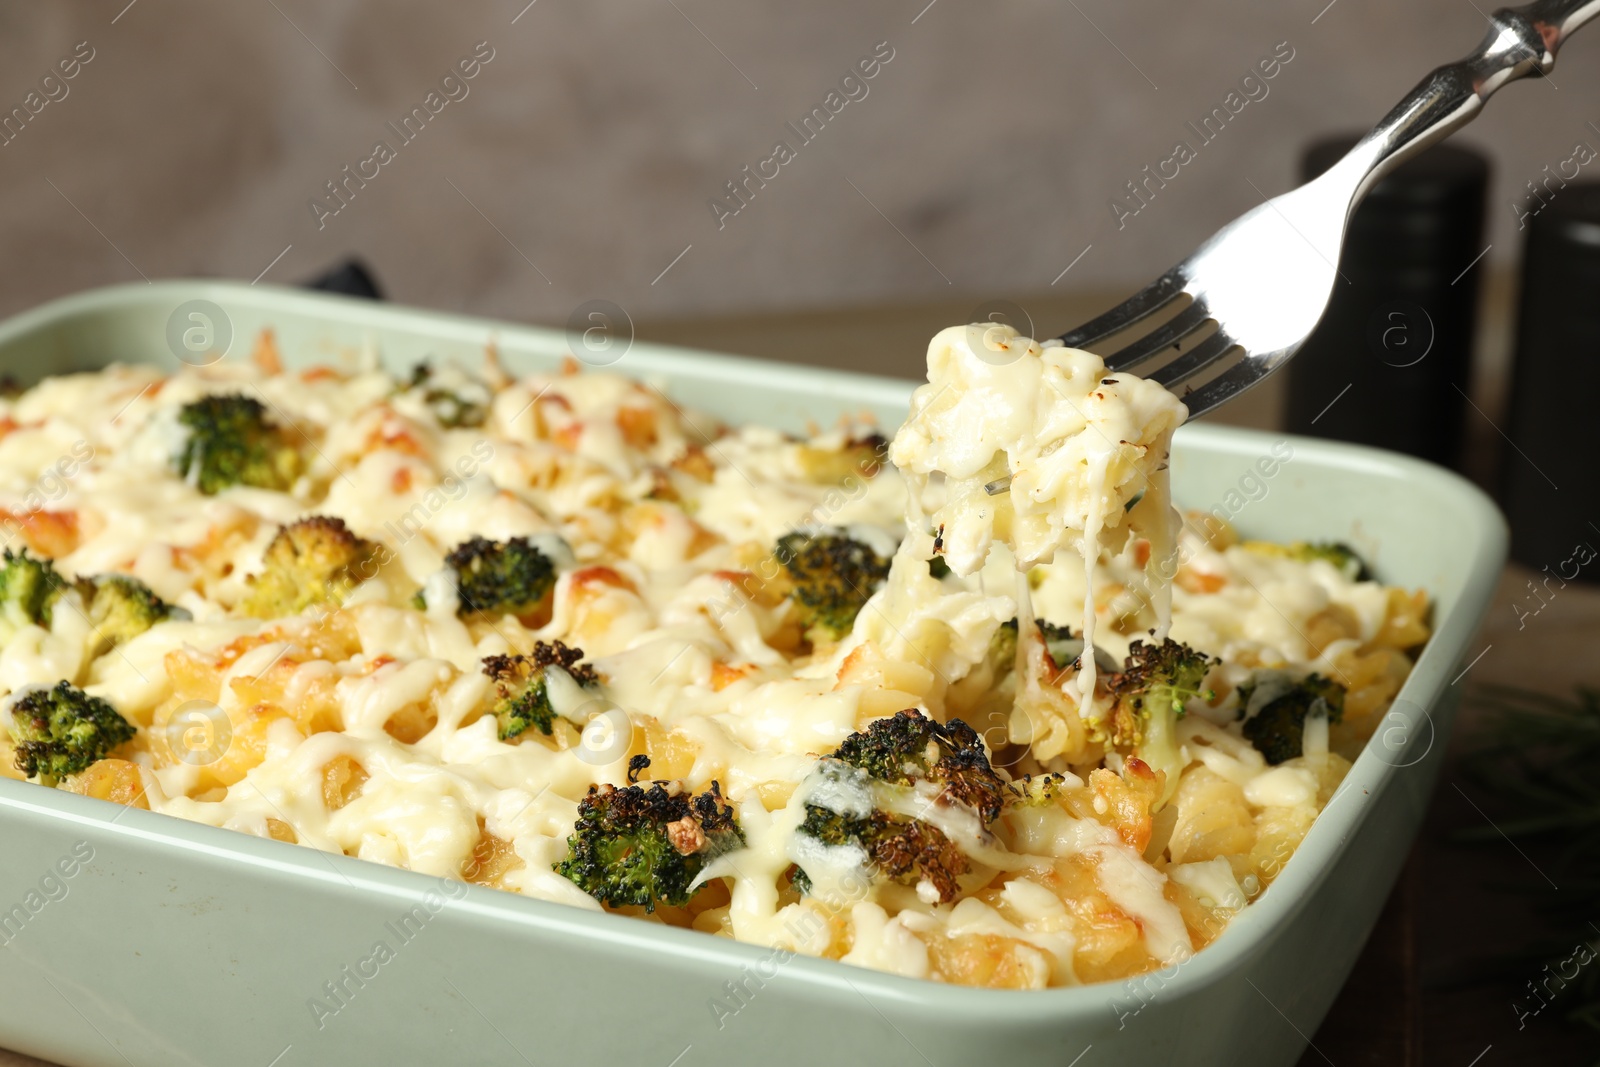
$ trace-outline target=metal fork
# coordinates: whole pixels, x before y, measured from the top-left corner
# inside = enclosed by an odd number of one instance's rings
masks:
[[[1600,0],[1536,0],[1520,7],[1498,10],[1483,44],[1462,61],[1436,69],[1329,171],[1301,187],[1263,203],[1221,229],[1190,256],[1123,303],[1060,338],[1069,347],[1083,348],[1116,335],[1187,296],[1193,302],[1156,328],[1106,358],[1110,371],[1135,371],[1214,322],[1217,331],[1154,372],[1144,375],[1179,393],[1193,417],[1201,416],[1262,380],[1296,353],[1323,315],[1335,282],[1340,248],[1349,217],[1371,186],[1401,163],[1471,121],[1491,94],[1512,80],[1553,70],[1557,51],[1569,35],[1600,12]],[[1241,348],[1243,358],[1197,388],[1195,377]]]

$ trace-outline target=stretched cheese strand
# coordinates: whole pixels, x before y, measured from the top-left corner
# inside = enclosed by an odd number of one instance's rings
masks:
[[[1097,615],[1096,590],[1096,576],[1104,518],[1102,507],[1107,476],[1106,465],[1098,462],[1093,470],[1089,482],[1091,489],[1082,536],[1081,548],[1085,579],[1082,632],[1084,649],[1079,659],[1080,666],[1077,681],[1080,698],[1080,715],[1092,715],[1097,668],[1094,652],[1094,644]]]

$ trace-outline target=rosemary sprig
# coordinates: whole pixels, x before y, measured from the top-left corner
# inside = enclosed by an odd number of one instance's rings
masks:
[[[1498,841],[1501,835],[1540,846],[1542,855],[1555,855],[1548,868],[1560,891],[1541,895],[1538,908],[1551,922],[1548,937],[1528,946],[1518,963],[1547,961],[1573,952],[1575,946],[1600,945],[1600,840],[1600,689],[1580,685],[1571,697],[1561,697],[1505,686],[1484,686],[1474,690],[1473,702],[1483,713],[1481,741],[1463,758],[1462,771],[1495,798],[1495,823],[1459,832],[1456,839],[1467,841]],[[1600,1031],[1600,963],[1589,963],[1555,998],[1568,1019]]]

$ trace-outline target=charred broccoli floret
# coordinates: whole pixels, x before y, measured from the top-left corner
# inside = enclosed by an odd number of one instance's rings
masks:
[[[1302,755],[1305,719],[1313,715],[1324,715],[1331,724],[1342,719],[1345,693],[1344,686],[1313,673],[1298,679],[1286,672],[1273,670],[1258,671],[1238,688],[1240,716],[1244,719],[1243,734],[1262,754],[1269,764],[1276,765]]]
[[[186,431],[182,446],[172,459],[178,473],[208,496],[235,484],[282,491],[290,488],[304,465],[299,451],[292,445],[285,431],[268,419],[264,404],[252,397],[233,395],[208,395],[183,406],[178,415],[178,422]]]
[[[603,903],[614,907],[639,906],[652,913],[659,905],[684,906],[695,895],[695,881],[715,858],[744,846],[745,840],[733,809],[722,796],[715,780],[708,791],[692,797],[676,783],[619,786],[593,785],[579,805],[576,826],[568,841],[569,857],[555,864],[554,870]]]
[[[1306,562],[1321,560],[1329,563],[1349,581],[1366,581],[1372,579],[1372,574],[1363,558],[1346,544],[1339,542],[1316,542],[1296,541],[1288,544],[1260,541],[1245,542],[1244,547],[1260,554]]]
[[[1138,744],[1149,727],[1151,719],[1159,714],[1182,717],[1188,699],[1210,695],[1200,687],[1214,659],[1168,637],[1159,645],[1133,641],[1124,668],[1110,682],[1119,712],[1116,723],[1118,743]]]
[[[263,570],[249,579],[249,590],[240,606],[246,614],[260,618],[274,618],[296,614],[316,604],[336,607],[362,582],[376,573],[378,546],[353,534],[339,517],[312,516],[282,527],[265,549]]]
[[[875,876],[910,886],[925,882],[932,886],[940,901],[949,902],[959,894],[959,878],[969,870],[968,861],[957,845],[934,824],[873,808],[865,816],[835,812],[819,805],[807,805],[805,819],[796,831],[826,846],[862,849]],[[813,882],[802,866],[797,870],[792,884],[808,895],[814,892]]]
[[[489,386],[453,364],[447,364],[444,370],[435,370],[429,360],[422,360],[414,366],[404,390],[417,395],[443,428],[449,429],[480,427],[486,421],[492,396]]]
[[[942,725],[913,708],[870,723],[866,730],[853,733],[843,741],[831,757],[863,771],[876,780],[898,786],[914,786],[922,782],[938,785],[939,800],[963,804],[979,813],[986,825],[999,814],[1007,791],[1006,784],[992,768],[981,739],[969,725],[958,719]]]
[[[158,623],[174,617],[187,618],[188,613],[165,602],[143,583],[133,577],[117,574],[111,574],[78,579],[74,584],[84,605],[84,611],[96,635],[95,655],[99,655],[139,635]]]
[[[50,626],[54,604],[67,585],[50,560],[30,556],[25,548],[16,552],[6,549],[0,562],[0,615],[15,628],[30,623],[46,627]]]
[[[446,565],[455,574],[458,602],[457,614],[464,617],[476,613],[503,613],[522,615],[535,611],[555,584],[557,577],[555,564],[524,537],[515,537],[503,543],[480,537],[472,538],[453,549],[445,558]],[[420,590],[412,603],[419,608],[427,606]]]
[[[1083,651],[1084,643],[1081,637],[1075,636],[1068,626],[1052,624],[1045,619],[1039,618],[1034,621],[1039,629],[1048,655],[1057,671],[1063,670],[1077,662]]]
[[[857,849],[872,876],[907,885],[928,885],[939,901],[950,902],[959,894],[958,879],[970,869],[968,857],[937,823],[941,821],[907,813],[908,809],[930,816],[938,808],[964,810],[978,825],[985,832],[1014,794],[991,766],[980,738],[960,719],[942,725],[909,708],[848,737],[832,755],[822,758],[811,781],[799,834],[825,847]],[[793,882],[804,893],[814,890],[812,873],[805,870],[805,846]]]
[[[500,741],[510,741],[532,727],[545,735],[551,735],[556,713],[550,701],[547,689],[547,673],[551,667],[560,668],[580,685],[588,687],[599,684],[599,678],[592,665],[582,663],[582,648],[570,648],[559,640],[537,642],[531,655],[494,655],[483,658],[483,673],[494,681],[499,698],[494,708]]]
[[[1134,640],[1122,670],[1110,678],[1109,685],[1116,702],[1110,720],[1111,743],[1132,748],[1149,766],[1166,774],[1165,797],[1174,791],[1184,763],[1175,738],[1175,722],[1184,715],[1187,701],[1198,696],[1209,700],[1214,694],[1201,688],[1209,668],[1217,660],[1168,637],[1156,645]]]
[[[1078,663],[1084,648],[1084,641],[1067,626],[1054,624],[1042,618],[1036,618],[1035,623],[1039,630],[1052,666],[1058,673]],[[1014,661],[1019,630],[1017,618],[1002,623],[991,644],[991,658],[993,662],[1004,664]],[[1118,665],[1109,659],[1108,654],[1097,646],[1095,652],[1097,665],[1108,673],[1116,670]]]
[[[53,785],[61,778],[81,772],[135,735],[137,729],[104,700],[88,694],[63,679],[52,688],[27,690],[11,705],[11,731],[15,744],[15,766],[29,777],[37,776],[42,784]]]
[[[784,535],[777,543],[775,554],[785,571],[787,592],[809,634],[836,640],[850,632],[857,614],[888,574],[890,563],[866,545],[837,530],[812,532],[797,531]]]

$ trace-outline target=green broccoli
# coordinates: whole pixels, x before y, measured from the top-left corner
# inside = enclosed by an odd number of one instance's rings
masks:
[[[1079,662],[1085,643],[1067,626],[1054,624],[1042,618],[1036,618],[1035,623],[1039,630],[1052,666],[1057,673],[1063,671]],[[1013,618],[1002,623],[991,643],[990,659],[1003,669],[1014,661],[1018,636],[1018,620]],[[1114,672],[1118,666],[1103,650],[1097,647],[1095,652],[1097,665],[1106,672]]]
[[[239,606],[246,615],[269,619],[297,614],[314,605],[337,607],[363,581],[377,573],[380,547],[352,533],[339,517],[312,516],[281,527],[264,552],[264,569],[248,579],[249,590]]]
[[[1211,665],[1219,661],[1168,637],[1157,645],[1134,640],[1122,670],[1108,679],[1115,703],[1110,719],[1110,739],[1114,745],[1132,748],[1143,761],[1166,775],[1163,799],[1171,798],[1184,764],[1175,735],[1175,722],[1184,715],[1187,701],[1197,697],[1209,700],[1215,695],[1201,686]]]
[[[11,731],[15,744],[16,767],[29,777],[37,776],[42,784],[54,786],[59,779],[81,772],[136,735],[136,728],[103,699],[87,694],[63,679],[52,688],[28,689],[11,705]]]
[[[0,616],[14,628],[29,624],[50,627],[55,603],[68,584],[49,559],[32,557],[25,548],[14,552],[8,548],[0,561]]]
[[[1343,713],[1345,689],[1337,683],[1313,673],[1301,678],[1279,670],[1263,670],[1256,672],[1238,688],[1239,716],[1244,719],[1243,734],[1263,755],[1269,764],[1276,765],[1302,755],[1304,723],[1310,715],[1324,715],[1330,723],[1339,722]]]
[[[929,822],[874,809],[863,817],[853,813],[840,813],[818,805],[807,804],[806,816],[796,832],[829,847],[857,848],[863,851],[875,876],[904,885],[931,884],[941,902],[950,902],[960,894],[959,878],[970,869],[966,857],[944,832]],[[816,890],[809,875],[801,866],[795,873],[791,883],[801,892],[810,895]],[[825,769],[824,774],[836,773]]]
[[[1052,664],[1058,672],[1066,669],[1078,661],[1083,651],[1084,643],[1081,637],[1074,636],[1069,627],[1051,623],[1039,617],[1036,622]]]
[[[557,577],[555,564],[525,537],[514,537],[504,543],[476,536],[459,545],[445,557],[446,566],[455,573],[459,616],[490,613],[524,615],[535,611],[554,587]],[[413,599],[413,606],[423,610],[427,604],[420,590]]]
[[[1008,669],[1015,661],[1019,631],[1018,620],[1014,617],[1001,623],[991,638],[988,659],[1000,669]]]
[[[70,582],[59,574],[50,560],[29,556],[25,549],[14,553],[7,548],[0,566],[0,618],[13,629],[30,623],[49,628],[59,600],[69,589],[76,590],[84,614],[95,631],[95,642],[90,654],[97,656],[147,630],[156,623],[172,617],[187,617],[187,613],[168,605],[140,581],[129,576],[115,574],[81,578]]]
[[[582,663],[583,649],[569,647],[559,640],[537,642],[531,655],[494,655],[483,658],[483,673],[494,681],[498,696],[494,711],[499,724],[498,735],[501,741],[513,740],[531,727],[547,736],[551,735],[556,714],[547,694],[546,672],[552,666],[561,668],[580,685],[587,687],[598,685],[599,678],[592,665]]]
[[[85,614],[96,634],[96,644],[92,654],[98,656],[144,632],[156,624],[171,618],[188,618],[188,613],[165,602],[143,583],[133,577],[117,574],[110,574],[78,579],[73,584],[83,602]]]
[[[299,451],[291,444],[284,430],[268,420],[265,407],[259,400],[239,394],[205,396],[182,407],[177,420],[186,431],[181,448],[172,458],[178,473],[197,487],[202,494],[212,495],[234,484],[284,491],[290,487],[304,468]]]
[[[1264,541],[1247,541],[1242,545],[1249,550],[1260,554],[1306,562],[1321,560],[1329,563],[1349,581],[1372,581],[1372,573],[1363,558],[1347,545],[1339,542],[1315,542],[1297,541],[1286,544]]]
[[[708,791],[692,797],[677,783],[626,786],[594,785],[579,804],[576,825],[568,841],[569,857],[554,864],[554,870],[603,903],[613,907],[639,906],[652,913],[661,904],[680,907],[688,903],[698,889],[695,882],[715,858],[744,846],[745,840],[732,807],[724,799],[715,780]]]
[[[426,358],[415,365],[404,391],[416,394],[443,427],[448,429],[480,427],[486,421],[493,394],[488,385],[468,374],[453,364],[447,364],[443,371],[436,371]]]
[[[781,537],[774,552],[785,571],[785,589],[810,637],[836,640],[849,633],[861,608],[887,576],[891,562],[839,530],[813,532],[795,531]]]
[[[982,741],[972,728],[957,718],[944,725],[912,708],[870,723],[866,730],[853,733],[843,741],[831,757],[866,772],[875,780],[902,787],[928,782],[938,786],[939,800],[962,804],[978,812],[987,826],[1000,812],[1008,788],[992,768]]]
[[[958,879],[970,869],[969,859],[934,821],[904,813],[910,807],[929,813],[936,807],[964,809],[985,832],[1014,795],[1007,783],[992,769],[980,737],[959,719],[943,725],[910,708],[847,737],[835,752],[819,761],[805,801],[805,818],[796,832],[825,846],[859,849],[874,876],[905,885],[929,884],[941,902],[953,901],[959,893]],[[801,863],[792,881],[802,892],[811,893],[814,881]]]

